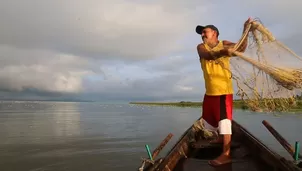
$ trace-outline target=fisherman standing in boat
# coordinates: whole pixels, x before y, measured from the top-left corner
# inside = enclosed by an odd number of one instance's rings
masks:
[[[203,72],[205,83],[205,87],[206,91],[204,97],[202,109],[202,117],[205,128],[214,131],[218,131],[219,138],[210,143],[223,143],[223,152],[219,157],[213,160],[209,161],[209,165],[216,166],[232,162],[231,161],[230,150],[231,142],[232,126],[233,94],[233,89],[230,70],[230,61],[235,43],[225,40],[218,40],[219,30],[213,25],[202,26],[198,25],[196,28],[196,32],[201,35],[203,42],[196,47],[199,55],[201,66]],[[247,36],[241,46],[236,50],[240,52],[244,52],[247,46]],[[244,31],[248,23],[252,21],[250,17],[244,24]]]

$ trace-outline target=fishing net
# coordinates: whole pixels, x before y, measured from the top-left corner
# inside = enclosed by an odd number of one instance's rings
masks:
[[[236,45],[235,50],[241,45],[244,39],[248,35],[248,45],[244,53],[237,51],[233,52],[236,57],[232,57],[230,61],[232,77],[234,81],[235,90],[237,91],[236,95],[243,101],[246,107],[254,111],[263,111],[267,112],[282,111],[287,111],[297,105],[296,95],[301,93],[302,83],[302,58],[297,55],[289,48],[276,39],[270,31],[263,25],[259,19],[255,19],[247,26],[243,35]]]

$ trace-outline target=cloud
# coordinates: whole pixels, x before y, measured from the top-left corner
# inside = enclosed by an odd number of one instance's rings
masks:
[[[85,1],[75,0],[29,1],[3,0],[0,4],[0,26],[0,83],[1,97],[28,97],[47,98],[53,95],[63,97],[105,99],[162,99],[199,99],[204,92],[203,79],[196,51],[196,46],[200,41],[200,37],[195,34],[195,25],[200,24],[216,24],[221,31],[221,39],[228,39],[235,42],[240,38],[244,22],[248,16],[259,17],[275,36],[300,54],[299,44],[302,26],[298,19],[289,20],[300,15],[298,8],[302,5],[300,1],[287,1],[275,0],[242,2],[238,0],[226,1],[190,0],[192,1],[170,0],[140,1],[136,0],[89,0]]]
[[[82,91],[82,77],[89,74],[93,73],[93,70],[89,68],[91,65],[87,59],[75,56],[59,54],[54,53],[49,51],[41,50],[34,50],[11,48],[13,47],[0,46],[1,55],[0,72],[0,89],[10,91],[22,91],[30,89],[35,89],[38,91],[53,92],[74,93]]]
[[[166,55],[171,52],[182,48],[179,43],[181,39],[186,33],[190,21],[186,13],[171,10],[167,11],[165,7],[160,4],[147,4],[135,2],[118,0],[113,1],[109,0],[97,1],[93,0],[83,1],[78,0],[70,1],[61,1],[57,0],[49,1],[27,1],[27,2],[13,1],[3,1],[1,4],[1,10],[3,15],[0,16],[0,21],[5,24],[0,29],[0,43],[18,47],[46,49],[66,54],[71,54],[77,56],[83,56],[97,58],[120,58],[120,57],[133,59],[150,58]]]
[[[202,76],[199,64],[195,62],[195,66],[188,63],[186,57],[178,56],[176,57],[172,57],[162,60],[162,64],[156,64],[157,60],[155,59],[142,62],[142,61],[130,64],[121,68],[119,64],[115,65],[117,67],[110,67],[104,68],[104,71],[108,76],[98,78],[94,77],[86,80],[84,86],[90,98],[100,99],[117,100],[126,99],[131,100],[141,100],[145,99],[152,100],[178,100],[185,99],[185,96],[190,97],[188,98],[201,100],[203,87]],[[179,64],[186,64],[182,66]],[[163,67],[167,65],[167,68]]]
[[[202,83],[201,80],[192,79],[192,77],[186,78],[180,75],[173,74],[169,75],[158,77],[151,79],[142,79],[130,80],[123,82],[114,81],[110,81],[102,82],[98,84],[90,84],[89,90],[91,90],[86,94],[90,94],[88,98],[93,98],[97,100],[124,100],[128,101],[135,100],[152,100],[150,101],[159,100],[163,101],[168,100],[183,100],[187,99],[194,100],[200,100],[202,95],[201,88],[200,89]],[[96,87],[96,86],[92,87],[91,85],[101,85]],[[95,91],[97,93],[92,93]]]

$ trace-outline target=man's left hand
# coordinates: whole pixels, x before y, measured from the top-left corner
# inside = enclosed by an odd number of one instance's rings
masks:
[[[244,26],[246,26],[254,20],[250,17],[249,16],[248,20],[245,21]]]

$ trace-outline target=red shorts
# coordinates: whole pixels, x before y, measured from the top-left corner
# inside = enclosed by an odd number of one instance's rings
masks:
[[[231,122],[232,118],[233,100],[233,94],[227,94],[229,95],[211,96],[205,95],[204,98],[202,110],[202,117],[205,122],[209,125],[214,128],[218,128],[219,132],[222,134],[231,134]]]

